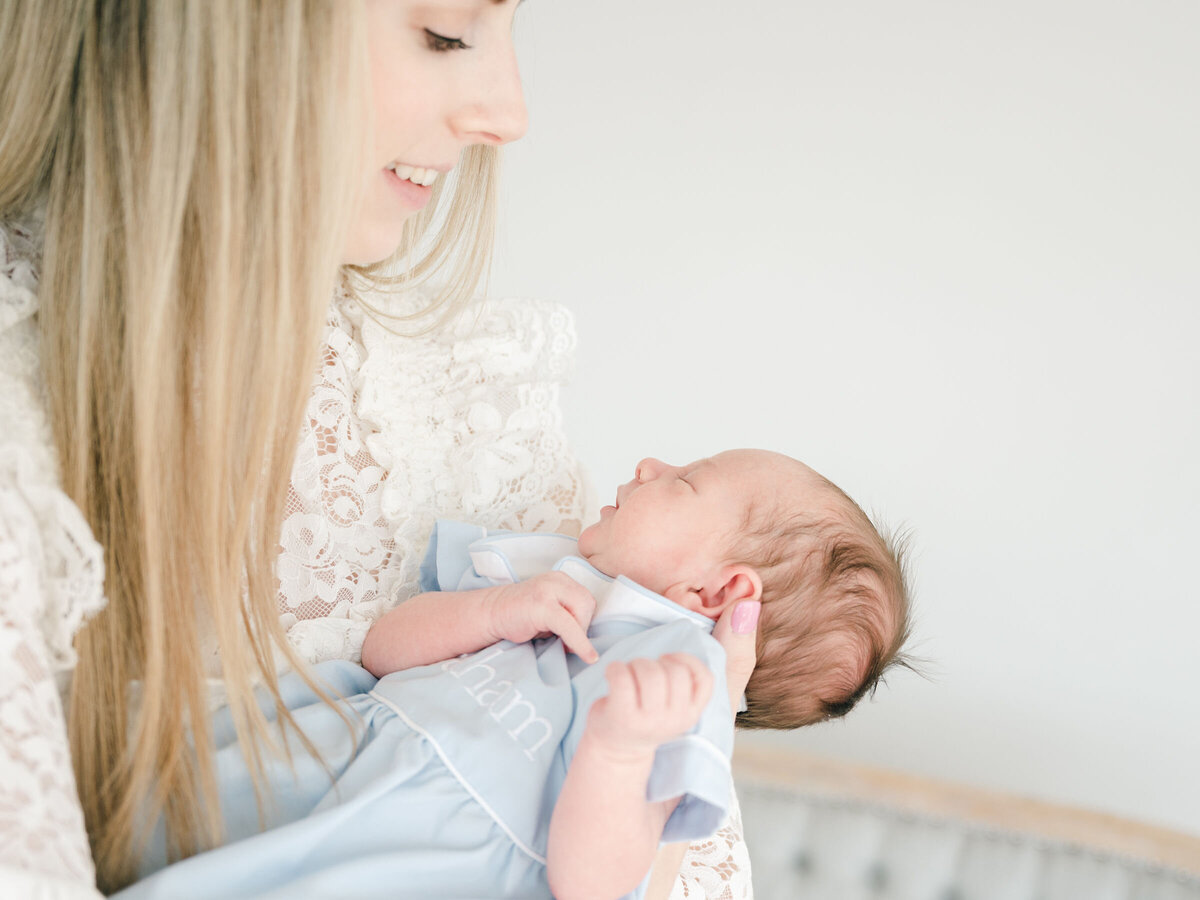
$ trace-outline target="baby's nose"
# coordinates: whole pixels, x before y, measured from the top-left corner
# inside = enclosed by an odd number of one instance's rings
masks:
[[[635,470],[635,480],[640,483],[644,483],[656,479],[668,466],[661,461],[654,458],[645,458],[637,466]]]

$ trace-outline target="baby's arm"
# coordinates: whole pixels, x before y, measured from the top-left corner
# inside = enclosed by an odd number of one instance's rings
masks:
[[[503,639],[519,642],[554,634],[561,638],[569,651],[592,663],[599,657],[585,634],[596,604],[590,593],[570,577],[556,571],[542,574],[519,583],[462,591],[424,593],[407,600],[380,618],[367,634],[362,651],[362,666],[377,677],[399,670],[443,661],[464,653],[476,651]]]
[[[552,816],[547,849],[547,873],[552,894],[559,900],[596,897],[611,900],[635,889],[651,868],[665,824],[680,799],[649,803],[645,795],[657,747],[691,730],[711,696],[713,677],[702,662],[690,654],[681,653],[608,665],[609,694],[593,705]]]

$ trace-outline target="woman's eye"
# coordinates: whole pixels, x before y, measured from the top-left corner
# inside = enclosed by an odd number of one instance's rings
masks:
[[[428,47],[435,52],[445,52],[455,50],[463,50],[470,49],[470,46],[458,38],[453,38],[438,34],[428,29],[424,29]]]

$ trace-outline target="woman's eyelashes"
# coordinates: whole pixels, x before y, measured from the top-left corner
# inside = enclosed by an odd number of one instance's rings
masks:
[[[448,37],[432,31],[428,29],[424,29],[427,44],[430,49],[436,52],[446,52],[456,50],[467,50],[472,48],[459,38]]]

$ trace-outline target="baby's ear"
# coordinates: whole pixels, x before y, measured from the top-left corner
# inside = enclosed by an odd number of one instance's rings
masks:
[[[663,593],[666,598],[690,611],[715,618],[706,608],[700,592],[688,587],[682,583],[669,586]]]
[[[723,567],[715,571],[708,584],[698,587],[684,583],[672,585],[663,595],[683,607],[715,620],[731,605],[748,600],[760,600],[762,591],[761,579],[756,571],[748,565],[738,564]]]
[[[745,564],[723,566],[715,580],[716,590],[704,598],[706,607],[716,610],[712,617],[716,618],[729,606],[745,601],[757,601],[761,599],[762,589],[761,578],[756,570]]]

